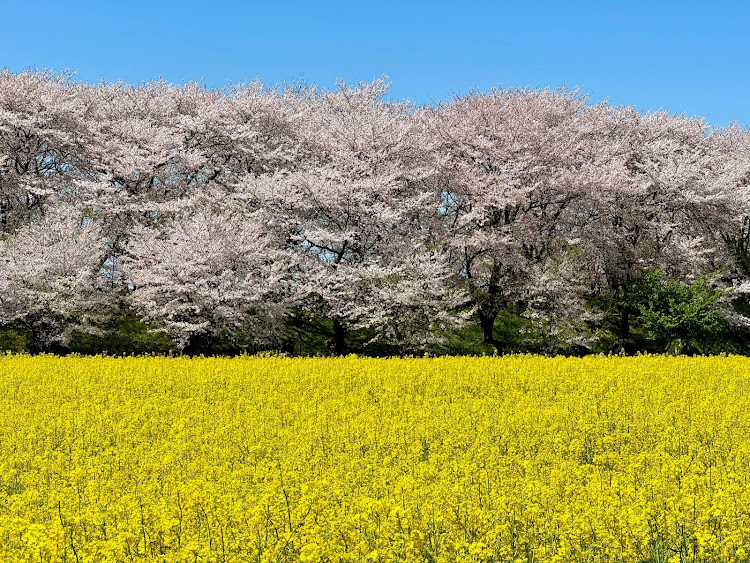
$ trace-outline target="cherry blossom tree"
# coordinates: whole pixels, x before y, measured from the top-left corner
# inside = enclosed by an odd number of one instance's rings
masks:
[[[695,215],[714,251],[710,256],[712,271],[721,273],[713,281],[725,291],[724,310],[725,318],[729,325],[740,332],[750,327],[750,319],[741,313],[749,311],[750,297],[750,131],[735,125],[715,130],[710,134],[712,160],[705,168],[712,177],[711,190],[706,193],[700,212]]]
[[[100,333],[98,325],[112,313],[108,292],[103,291],[106,281],[101,268],[103,262],[102,251],[103,245],[99,225],[70,208],[58,206],[49,210],[44,218],[19,228],[14,235],[0,240],[0,325],[20,327],[31,335],[32,345],[48,351],[69,343],[73,331]]]
[[[606,158],[600,159],[597,143],[597,120],[590,117],[598,109],[588,107],[587,100],[575,92],[561,91],[499,90],[458,96],[450,104],[437,107],[428,117],[432,131],[436,164],[435,183],[442,202],[445,230],[450,242],[453,267],[463,277],[468,307],[478,315],[484,343],[500,348],[501,344],[494,337],[494,323],[501,310],[511,308],[525,309],[530,289],[532,268],[546,260],[559,246],[572,237],[569,216],[572,203],[606,181],[610,165]]]
[[[715,131],[711,136],[715,157],[710,170],[714,178],[710,201],[704,205],[700,220],[705,231],[723,252],[735,272],[734,277],[737,281],[750,279],[750,130],[740,128],[736,124],[724,129]]]
[[[80,174],[82,140],[78,134],[84,103],[78,96],[72,74],[55,75],[51,73],[27,72],[14,75],[4,69],[0,73],[0,233],[11,232],[44,213],[48,203],[55,204],[63,200],[69,202],[75,199],[70,182]]]
[[[629,298],[634,283],[653,267],[687,283],[709,273],[740,303],[750,291],[750,132],[737,126],[713,130],[701,119],[590,103],[575,90],[497,90],[454,97],[450,102],[422,107],[388,99],[386,79],[326,91],[315,87],[270,88],[256,81],[215,90],[196,83],[176,86],[160,81],[134,86],[123,83],[82,84],[69,73],[0,71],[0,219],[2,326],[23,326],[43,346],[63,345],[75,330],[94,331],[106,314],[120,314],[129,307],[189,350],[227,333],[277,345],[293,337],[286,331],[299,310],[334,323],[330,349],[343,354],[354,335],[379,349],[402,353],[427,349],[473,314],[479,322],[484,343],[501,349],[494,328],[501,310],[531,317],[547,351],[594,344],[607,331],[626,341],[636,320]]]
[[[437,326],[454,321],[457,317],[449,313],[451,299],[447,273],[436,266],[442,260],[435,250],[434,234],[426,226],[438,212],[433,195],[420,179],[420,168],[425,157],[420,141],[422,132],[411,118],[411,106],[405,102],[390,102],[384,99],[388,85],[383,79],[353,87],[343,84],[334,92],[309,91],[305,93],[308,105],[300,131],[310,159],[304,168],[276,178],[271,204],[285,223],[291,244],[300,261],[300,278],[294,295],[301,307],[315,306],[334,321],[331,348],[338,355],[346,350],[346,332],[353,329],[366,328],[375,332],[374,340],[399,340],[405,347],[429,333],[435,334]]]
[[[714,200],[713,154],[706,124],[701,119],[670,115],[663,112],[641,114],[630,108],[610,108],[603,122],[606,131],[599,139],[601,150],[608,155],[612,165],[607,181],[592,190],[578,208],[576,216],[581,222],[580,253],[581,266],[589,272],[598,289],[593,295],[612,321],[612,327],[621,340],[630,337],[632,308],[629,297],[634,283],[649,269],[659,268],[673,276],[694,279],[710,270],[715,247],[708,239],[701,220]]]
[[[136,87],[120,83],[107,83],[80,86],[80,96],[87,101],[87,111],[82,134],[86,138],[85,153],[88,174],[76,183],[76,188],[87,205],[102,218],[112,254],[120,256],[127,241],[132,227],[137,224],[158,223],[180,206],[179,202],[190,197],[199,182],[207,161],[199,147],[190,142],[189,128],[193,115],[210,94],[190,84],[181,89],[160,81]]]
[[[173,337],[182,349],[193,349],[197,340],[210,340],[225,331],[241,331],[252,336],[255,342],[277,342],[281,339],[287,304],[286,255],[272,246],[263,215],[245,215],[231,209],[214,209],[207,206],[185,212],[163,229],[141,226],[135,228],[129,242],[126,275],[132,290],[128,301],[142,317]]]

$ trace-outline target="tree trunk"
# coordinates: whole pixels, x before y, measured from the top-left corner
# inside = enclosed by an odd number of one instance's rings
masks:
[[[487,344],[493,346],[498,352],[501,344],[494,338],[494,325],[498,312],[493,309],[488,310],[480,307],[477,312],[479,317],[482,334],[482,340],[483,344]]]
[[[621,312],[620,329],[620,338],[624,340],[629,339],[630,329],[630,318],[631,310],[627,305],[623,305]]]
[[[334,355],[339,356],[345,355],[346,351],[346,344],[345,340],[346,334],[345,328],[339,319],[335,317],[333,324],[332,336],[329,342],[329,348]]]
[[[40,354],[44,351],[39,333],[32,327],[28,327],[30,337],[29,352],[33,355]]]
[[[500,303],[501,289],[500,285],[501,263],[495,259],[492,264],[490,272],[490,277],[485,296],[472,280],[472,267],[471,263],[467,263],[467,275],[469,279],[470,291],[475,302],[479,301],[479,306],[477,312],[480,322],[480,326],[482,333],[482,344],[493,346],[498,353],[501,344],[494,338],[494,323],[501,309]]]
[[[191,334],[188,339],[186,345],[182,348],[181,353],[185,355],[192,356],[202,354],[209,353],[210,343],[210,337],[203,334]]]

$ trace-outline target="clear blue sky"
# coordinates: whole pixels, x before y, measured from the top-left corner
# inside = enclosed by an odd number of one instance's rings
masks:
[[[466,2],[352,1],[232,2],[225,0],[40,1],[32,3],[1,1],[0,66],[19,71],[29,67],[75,70],[83,81],[122,80],[137,84],[160,76],[175,83],[202,79],[211,87],[258,77],[267,83],[301,80],[331,88],[338,77],[348,82],[367,81],[387,73],[393,83],[391,98],[409,98],[419,103],[448,98],[454,92],[503,86],[580,86],[595,102],[608,97],[613,104],[705,116],[716,126],[736,121],[750,125],[750,3],[739,1],[667,2],[653,1]]]

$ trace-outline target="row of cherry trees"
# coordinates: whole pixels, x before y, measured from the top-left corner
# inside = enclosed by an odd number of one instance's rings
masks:
[[[507,311],[528,318],[548,351],[605,338],[629,338],[634,320],[628,293],[649,268],[660,268],[673,278],[689,281],[707,273],[720,272],[715,282],[731,290],[725,302],[726,319],[738,325],[746,322],[731,304],[750,290],[750,132],[737,127],[715,130],[699,119],[590,103],[575,90],[502,90],[458,96],[446,103],[422,107],[387,99],[384,80],[326,91],[314,87],[272,89],[255,82],[220,90],[155,82],[136,87],[120,83],[80,84],[69,75],[0,72],[0,327],[24,330],[40,350],[64,346],[75,333],[101,333],[108,320],[128,310],[184,348],[228,333],[278,347],[295,339],[294,319],[306,315],[332,322],[331,349],[343,354],[352,330],[401,351],[429,350],[464,325],[478,323],[484,344],[502,348],[495,329],[498,316]]]

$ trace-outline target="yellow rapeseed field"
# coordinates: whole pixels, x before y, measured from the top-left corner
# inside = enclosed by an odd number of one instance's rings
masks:
[[[750,550],[750,358],[595,357],[574,359],[521,356],[496,358],[334,359],[243,358],[233,359],[139,358],[72,358],[11,356],[0,358],[0,562],[104,562],[127,561],[253,562],[652,561],[748,561]]]

